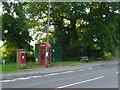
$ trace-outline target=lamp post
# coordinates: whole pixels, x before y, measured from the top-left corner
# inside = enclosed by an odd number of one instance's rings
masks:
[[[50,0],[48,0],[48,16],[47,29],[47,34],[46,38],[47,36],[46,47],[46,68],[48,68],[48,55],[49,51],[48,47],[49,41],[49,31],[50,27],[49,29],[50,23]]]

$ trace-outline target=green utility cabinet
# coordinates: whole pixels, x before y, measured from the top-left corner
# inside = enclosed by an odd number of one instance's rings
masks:
[[[58,44],[54,43],[56,44],[51,44],[52,46],[52,59],[53,63],[55,61],[61,61],[62,59],[62,48],[61,44]]]
[[[39,48],[40,44],[35,44],[35,61],[38,61],[39,55]]]

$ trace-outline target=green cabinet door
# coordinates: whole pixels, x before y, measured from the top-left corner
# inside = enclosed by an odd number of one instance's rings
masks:
[[[52,61],[61,61],[62,59],[62,48],[61,44],[51,44],[52,46]]]

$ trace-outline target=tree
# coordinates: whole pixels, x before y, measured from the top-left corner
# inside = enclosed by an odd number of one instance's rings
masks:
[[[30,45],[30,41],[32,40],[31,36],[29,36],[28,28],[29,29],[28,23],[28,19],[26,17],[25,11],[26,3],[16,2],[18,3],[8,2],[10,3],[6,2],[2,2],[3,6],[3,10],[2,25],[2,39],[4,42],[4,51],[3,55],[4,53],[3,59],[5,55],[5,59],[6,58],[10,60],[15,61],[15,57],[16,49],[27,49],[28,51],[32,50],[32,47]]]
[[[56,2],[52,2],[51,5],[51,12],[50,16],[51,16],[50,24],[54,26],[54,30],[52,32],[51,30],[52,37],[55,41],[55,43],[61,43],[63,47],[64,58],[74,58],[78,57],[80,59],[81,56],[88,56],[91,58],[103,60],[104,59],[110,59],[117,56],[115,56],[118,49],[116,48],[118,45],[120,40],[119,37],[120,36],[119,29],[119,13],[120,12],[116,13],[120,8],[119,2],[114,3],[112,2],[60,2],[62,3]],[[39,28],[39,31],[37,32],[41,32],[45,33],[45,31],[47,23],[47,13],[48,3],[38,2],[40,3],[29,3],[28,10],[29,10],[29,14],[31,18],[31,22],[33,22],[33,27],[38,26],[38,29],[36,29],[36,33]],[[42,23],[39,22],[42,20]]]

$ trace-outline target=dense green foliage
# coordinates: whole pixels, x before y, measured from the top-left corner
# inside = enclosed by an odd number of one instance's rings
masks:
[[[57,2],[53,2],[55,3],[51,3],[51,22],[50,24],[54,26],[54,30],[52,31],[51,29],[50,33],[52,34],[50,38],[50,42],[61,43],[63,48],[64,58],[67,59],[77,60],[81,58],[83,56],[88,56],[93,59],[104,60],[109,59],[118,58],[118,52],[119,48],[118,47],[120,44],[120,37],[119,39],[120,33],[120,27],[119,29],[120,23],[119,24],[120,16],[120,11],[119,13],[120,7],[120,3],[118,2],[111,2],[113,3],[107,2],[106,3],[100,2],[92,2],[94,3],[86,2],[63,2],[61,3]],[[45,27],[47,22],[46,21],[48,20],[46,20],[48,8],[48,3],[29,3],[29,7],[28,9],[32,19],[32,17],[37,18],[35,21],[33,19],[32,21],[36,23],[37,22],[39,23],[41,19],[44,19],[43,23],[41,25]]]
[[[29,29],[27,22],[28,24],[28,21],[25,15],[25,9],[26,3],[10,3],[4,2],[2,3],[3,5],[3,9],[2,24],[2,40],[4,41],[3,52],[3,59],[5,59],[9,61],[14,61],[16,60],[15,56],[16,58],[16,49],[27,49],[28,51],[32,50],[32,47],[30,46],[30,42],[32,39],[30,35],[29,37],[28,27]]]
[[[63,58],[66,60],[78,60],[83,56],[87,56],[92,59],[95,60],[107,60],[116,58],[120,58],[119,56],[120,44],[120,2],[51,2],[50,13],[50,25],[52,28],[49,35],[50,37],[49,42],[52,43],[59,43],[62,45],[63,51]],[[3,3],[4,7],[4,11],[8,12],[3,14],[3,39],[5,42],[4,46],[9,48],[26,48],[30,50],[30,46],[29,45],[31,38],[28,31],[30,29],[32,33],[33,39],[38,41],[36,42],[42,42],[46,41],[46,37],[43,37],[44,33],[46,33],[47,26],[48,4],[47,2],[29,2],[25,3]],[[13,15],[15,11],[17,16],[16,19]],[[7,34],[6,32],[7,29]]]

